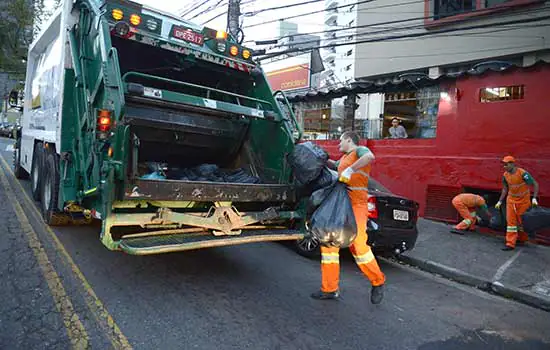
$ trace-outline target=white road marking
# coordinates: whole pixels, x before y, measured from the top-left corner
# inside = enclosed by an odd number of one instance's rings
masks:
[[[519,250],[498,269],[492,280],[495,282],[496,281],[500,280],[505,272],[511,265],[519,256],[523,250]]]

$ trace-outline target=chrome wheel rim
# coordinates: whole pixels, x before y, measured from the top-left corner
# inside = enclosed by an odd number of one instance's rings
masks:
[[[37,167],[38,167],[37,163],[35,162],[33,166],[32,177],[32,182],[33,190],[37,190],[38,184],[38,171]]]
[[[46,176],[46,180],[44,186],[44,208],[45,206],[46,210],[49,210],[50,203],[52,195],[51,190],[51,183],[50,176]]]
[[[319,242],[317,238],[313,237],[306,237],[308,238],[304,238],[298,242],[298,247],[304,251],[308,251],[308,252],[316,250],[319,246]]]

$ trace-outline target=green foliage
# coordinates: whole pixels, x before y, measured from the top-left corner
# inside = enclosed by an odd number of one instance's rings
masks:
[[[33,35],[33,19],[34,13],[32,3],[27,0],[13,0],[4,5],[3,11],[5,17],[0,23],[0,43],[2,43],[0,47],[0,71],[9,72],[10,76],[17,77],[24,75],[26,66],[26,59],[28,47],[32,41]]]

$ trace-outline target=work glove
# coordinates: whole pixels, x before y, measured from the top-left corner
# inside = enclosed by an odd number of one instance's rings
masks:
[[[495,207],[497,210],[501,208],[502,203],[503,202],[499,201],[495,204]]]
[[[532,206],[534,207],[538,206],[538,202],[536,198],[534,198],[536,197],[532,198]]]
[[[352,168],[350,166],[343,171],[339,177],[339,181],[347,184],[350,180],[352,175],[354,172]]]

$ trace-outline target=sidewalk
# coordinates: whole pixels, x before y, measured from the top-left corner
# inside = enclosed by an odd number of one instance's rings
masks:
[[[439,274],[447,278],[510,298],[545,310],[550,312],[550,247],[530,244],[524,247],[519,246],[513,251],[501,251],[504,244],[504,237],[473,232],[463,236],[449,233],[451,226],[446,224],[420,219],[418,223],[419,237],[415,248],[411,251],[405,253],[398,259],[404,262],[430,272]]]

